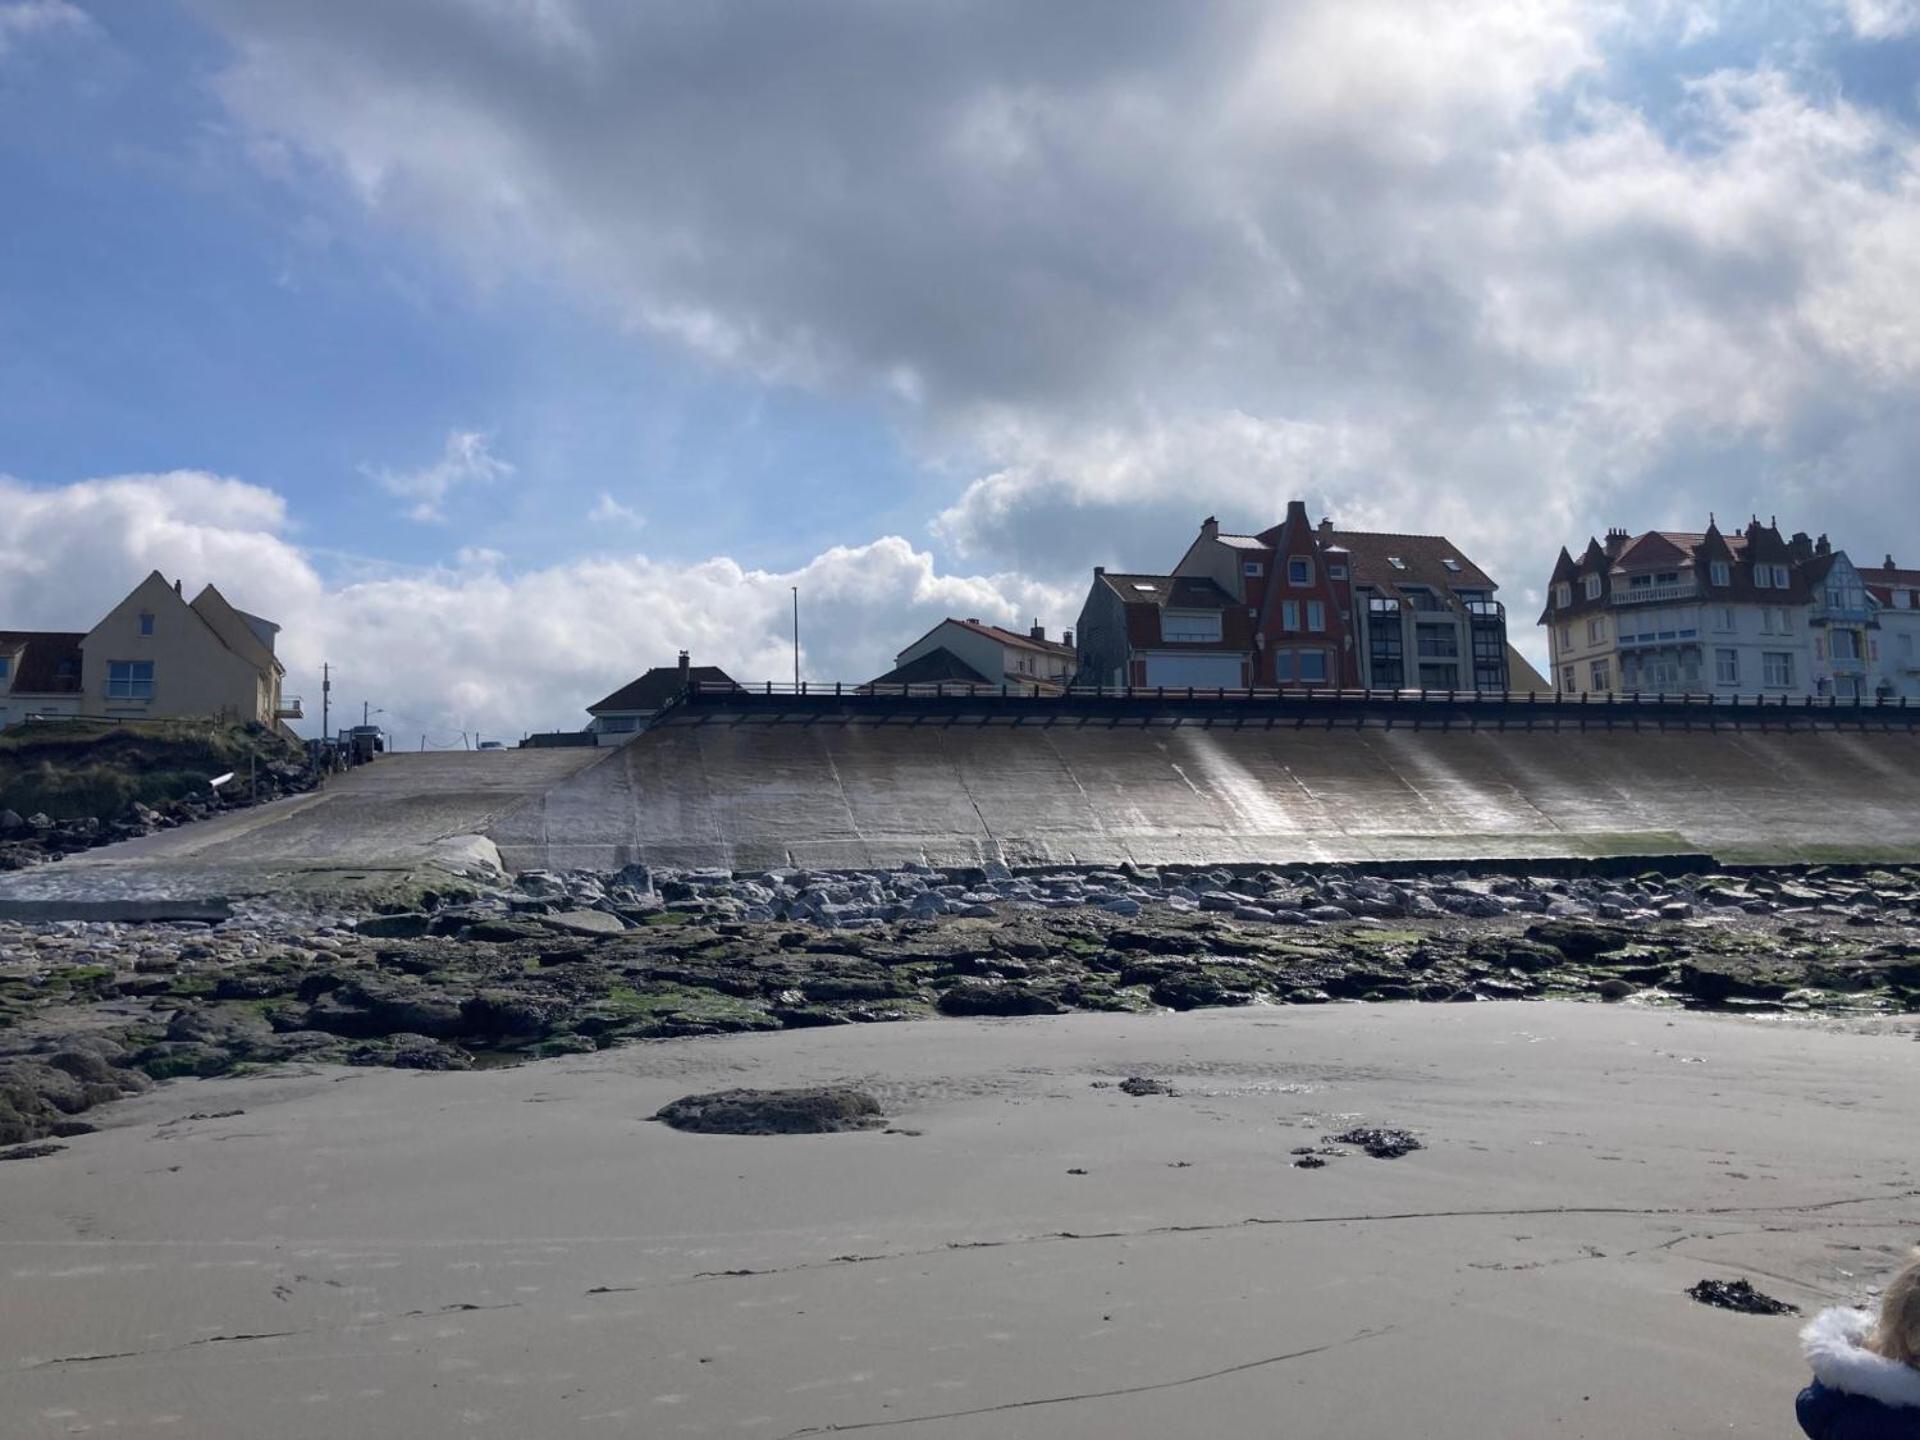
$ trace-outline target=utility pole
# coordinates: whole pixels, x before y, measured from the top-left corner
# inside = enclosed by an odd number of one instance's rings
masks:
[[[370,702],[363,699],[363,729],[370,723]]]
[[[331,685],[330,678],[330,665],[323,662],[323,742],[329,738],[329,710]]]
[[[795,585],[791,587],[793,596],[793,670],[794,684],[796,691],[800,683],[800,665],[798,587]]]

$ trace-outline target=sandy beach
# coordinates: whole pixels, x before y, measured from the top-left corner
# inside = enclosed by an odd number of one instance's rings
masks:
[[[1800,1374],[1792,1322],[1709,1310],[1683,1293],[1698,1279],[1743,1277],[1804,1308],[1854,1296],[1920,1233],[1913,1022],[1747,1021],[1649,1009],[1549,1003],[1251,1010],[896,1025],[670,1041],[463,1075],[357,1070],[176,1083],[98,1112],[109,1127],[48,1158],[0,1167],[0,1434],[234,1437],[912,1434],[916,1437],[1423,1436],[1784,1435]],[[883,1099],[887,1130],[761,1139],[681,1134],[645,1118],[688,1091],[853,1081]],[[1428,1148],[1394,1161],[1347,1152],[1307,1171],[1290,1154],[1355,1120],[1412,1127]],[[1110,1087],[1133,1074],[1169,1081],[1178,1093],[1134,1098]]]

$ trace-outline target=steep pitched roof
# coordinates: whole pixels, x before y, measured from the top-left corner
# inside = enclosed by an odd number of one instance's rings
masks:
[[[1413,585],[1445,592],[1463,588],[1493,591],[1497,583],[1462,553],[1460,549],[1444,536],[1333,530],[1325,538],[1349,552],[1353,583],[1394,595],[1401,594],[1400,586]]]
[[[190,607],[226,647],[257,668],[265,670],[283,670],[270,648],[264,644],[246,615],[230,604],[214,585],[208,583],[191,603]]]
[[[872,684],[900,685],[946,683],[962,683],[978,685],[997,684],[961,660],[945,647],[939,647],[873,679]]]
[[[1076,653],[1073,647],[1054,641],[1036,640],[1032,636],[974,619],[948,619],[942,624],[952,624],[1005,645],[1070,659]]]
[[[677,665],[653,667],[636,679],[586,709],[595,716],[605,712],[651,712],[659,709],[681,692],[681,676]],[[733,684],[732,678],[717,666],[693,666],[688,671],[688,681]]]
[[[12,658],[11,691],[16,694],[77,694],[82,687],[81,650],[82,634],[66,632],[0,631],[0,654]]]
[[[1100,577],[1125,603],[1153,605],[1157,608],[1196,609],[1227,609],[1237,606],[1238,602],[1214,581],[1205,577],[1132,574],[1105,572]]]
[[[1887,564],[1877,567],[1855,567],[1865,585],[1884,606],[1893,608],[1893,593],[1896,589],[1920,591],[1920,569],[1902,568],[1892,563],[1894,557],[1887,555]]]
[[[1506,648],[1509,692],[1517,694],[1534,693],[1551,694],[1554,688],[1527,659],[1509,642]]]

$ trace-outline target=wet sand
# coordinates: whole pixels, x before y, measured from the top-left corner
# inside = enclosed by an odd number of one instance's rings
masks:
[[[1920,1234],[1920,1058],[1912,1023],[1752,1022],[1643,1009],[1548,1003],[1300,1008],[872,1026],[666,1042],[470,1075],[358,1070],[173,1084],[95,1114],[111,1127],[45,1159],[0,1164],[0,1434],[233,1437],[792,1436],[832,1432],[916,1437],[1424,1436],[1428,1438],[1786,1435],[1800,1374],[1792,1321],[1711,1311],[1683,1294],[1698,1279],[1740,1277],[1806,1308],[1853,1297]],[[883,1098],[895,1131],[757,1139],[678,1134],[643,1118],[688,1091],[854,1081]],[[1391,1162],[1350,1153],[1303,1171],[1288,1153],[1354,1121],[1413,1127],[1429,1148]],[[1135,1074],[1172,1081],[1177,1095],[1135,1098],[1096,1085]]]

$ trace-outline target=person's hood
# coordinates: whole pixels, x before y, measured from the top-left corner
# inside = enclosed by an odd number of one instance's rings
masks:
[[[1863,1348],[1874,1325],[1873,1317],[1863,1310],[1833,1308],[1822,1312],[1801,1330],[1803,1352],[1816,1378],[1831,1389],[1875,1400],[1889,1406],[1920,1408],[1920,1370]]]

